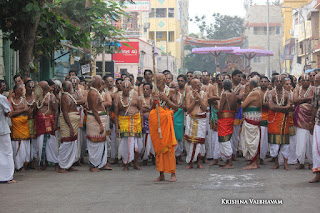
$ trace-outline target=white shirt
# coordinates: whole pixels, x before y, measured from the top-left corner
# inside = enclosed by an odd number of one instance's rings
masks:
[[[1,94],[0,95],[0,133],[1,137],[3,135],[9,134],[11,133],[10,128],[8,124],[8,120],[9,118],[5,116],[5,113],[7,113],[11,111],[10,106],[6,97]]]

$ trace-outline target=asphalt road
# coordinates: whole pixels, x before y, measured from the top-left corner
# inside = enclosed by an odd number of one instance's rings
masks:
[[[95,212],[106,212],[110,213],[129,212],[233,212],[239,213],[244,212],[283,212],[298,213],[319,212],[320,202],[320,183],[311,184],[307,181],[315,177],[309,169],[296,171],[291,164],[292,170],[287,172],[281,167],[277,170],[270,169],[272,162],[258,170],[247,171],[240,169],[246,164],[242,157],[239,162],[235,163],[236,168],[231,170],[222,170],[216,166],[210,167],[206,165],[204,170],[196,169],[184,170],[185,165],[177,166],[177,173],[178,182],[174,183],[164,182],[154,183],[153,180],[158,174],[153,165],[145,166],[142,171],[133,170],[132,168],[127,172],[122,171],[119,167],[113,165],[113,171],[104,171],[97,173],[89,173],[88,166],[76,167],[79,171],[66,174],[59,174],[50,168],[46,171],[41,171],[30,170],[25,173],[15,173],[16,184],[0,184],[0,213],[37,212],[66,212],[70,213]],[[222,205],[222,199],[235,199],[250,203],[250,199],[280,199],[283,204],[277,205],[255,205],[251,204],[229,205]]]

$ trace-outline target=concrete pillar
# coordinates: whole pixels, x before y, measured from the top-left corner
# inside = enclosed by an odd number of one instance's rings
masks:
[[[4,79],[5,72],[4,71],[4,67],[3,52],[3,39],[2,32],[0,29],[0,79]]]

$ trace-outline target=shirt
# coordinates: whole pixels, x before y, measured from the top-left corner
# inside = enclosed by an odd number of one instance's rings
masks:
[[[0,133],[1,137],[3,135],[9,134],[11,133],[10,128],[8,124],[8,122],[9,118],[5,116],[5,113],[7,113],[11,111],[9,103],[6,97],[1,94],[0,95]]]
[[[312,103],[312,106],[315,108],[317,108],[317,111],[315,117],[315,123],[316,125],[320,125],[320,86],[318,86],[315,91]]]

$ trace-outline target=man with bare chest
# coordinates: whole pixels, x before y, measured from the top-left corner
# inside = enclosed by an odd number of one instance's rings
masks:
[[[24,165],[30,161],[30,135],[28,121],[28,113],[29,109],[25,99],[26,98],[22,97],[24,88],[20,85],[16,85],[13,89],[13,95],[10,99],[11,106],[13,107],[12,116],[11,121],[12,119],[12,137],[11,135],[12,141],[13,153],[15,165],[15,169],[25,171]]]
[[[230,169],[234,168],[232,161],[232,155],[233,151],[231,141],[232,135],[234,134],[234,130],[235,112],[237,108],[237,98],[236,94],[232,91],[232,81],[226,78],[223,82],[223,91],[221,95],[221,98],[218,113],[218,127],[217,125],[218,137],[219,143],[220,155],[223,160],[228,163],[220,165],[224,169]]]
[[[200,90],[201,88],[201,82],[197,79],[193,79],[191,82],[192,90],[186,97],[186,106],[187,110],[186,123],[186,129],[184,138],[187,141],[186,146],[187,156],[186,161],[189,165],[185,168],[188,169],[193,168],[193,162],[198,161],[198,168],[202,169],[204,168],[201,164],[201,157],[205,156],[206,151],[205,149],[206,127],[207,125],[206,112],[208,104],[208,98],[205,92]]]
[[[149,127],[149,116],[150,112],[152,109],[152,105],[153,103],[151,94],[153,89],[153,88],[152,84],[147,83],[143,83],[143,95],[140,100],[141,102],[141,109],[143,116],[143,124],[142,129],[144,145],[143,160],[143,165],[147,165],[149,157],[151,156],[152,158],[153,163],[155,163],[155,154],[151,139]]]
[[[35,101],[34,90],[35,86],[33,81],[32,80],[28,80],[25,84],[26,94],[26,105],[27,103],[29,109],[28,112],[28,120],[30,136],[31,155],[30,156],[31,164],[31,168],[35,169],[35,165],[34,164],[37,157],[38,151],[36,136],[36,127],[35,116],[34,112],[36,105]]]
[[[78,159],[78,148],[79,144],[77,143],[78,137],[78,129],[80,121],[80,115],[76,107],[77,103],[76,99],[71,95],[73,92],[73,88],[71,82],[65,81],[62,85],[63,91],[61,95],[61,99],[60,104],[61,102],[60,124],[61,140],[61,144],[59,148],[59,154],[58,158],[59,162],[59,173],[66,173],[69,171],[78,171],[74,169],[73,170],[72,166]]]
[[[312,155],[312,146],[313,142],[312,131],[314,127],[314,123],[311,121],[312,109],[311,101],[312,101],[314,95],[315,87],[311,85],[310,76],[305,74],[301,77],[301,81],[299,87],[294,92],[293,97],[293,101],[296,107],[294,118],[296,129],[296,141],[297,139],[296,148],[296,153],[299,163],[298,169],[303,169],[304,167],[305,156],[307,156],[309,164],[309,169],[312,169],[313,158]]]
[[[89,156],[90,172],[98,172],[101,170],[107,170],[111,169],[107,165],[107,144],[106,127],[108,116],[105,108],[103,104],[103,97],[100,92],[102,84],[102,77],[97,75],[92,78],[91,85],[87,98],[88,108],[89,109],[87,117],[86,129],[87,145]]]
[[[288,114],[290,110],[290,106],[289,93],[283,88],[284,82],[284,77],[280,76],[276,76],[274,81],[275,89],[274,89],[268,93],[268,102],[269,106],[268,119],[268,140],[270,144],[270,153],[271,157],[275,158],[275,164],[273,169],[278,169],[279,167],[278,156],[280,152],[284,159],[284,169],[288,171],[290,168],[288,167],[289,147],[289,125]]]
[[[251,78],[249,82],[249,88],[248,86],[249,91],[250,91],[248,95],[245,99],[241,106],[243,110],[244,122],[243,120],[241,135],[241,140],[243,155],[248,161],[249,159],[251,164],[243,169],[255,169],[260,168],[260,158],[259,153],[260,155],[261,125],[261,114],[262,98],[261,89],[257,86],[259,86],[259,78]]]
[[[141,103],[138,96],[137,92],[131,88],[131,82],[126,80],[122,84],[122,92],[119,93],[115,102],[116,128],[116,134],[120,135],[121,141],[119,147],[119,154],[121,155],[124,166],[123,170],[126,171],[129,169],[129,163],[133,161],[135,169],[140,170],[142,169],[138,165],[139,154],[141,153],[143,146],[142,138],[141,111]]]
[[[40,170],[46,169],[48,163],[49,166],[56,166],[56,169],[58,169],[57,165],[58,163],[58,149],[56,141],[55,132],[57,128],[58,114],[58,109],[55,96],[50,93],[50,87],[46,81],[41,81],[38,86],[39,86],[38,90],[42,90],[42,93],[37,101],[36,99],[37,106],[36,123],[37,136],[37,140],[39,151],[39,156],[40,160],[39,163],[41,167]]]

